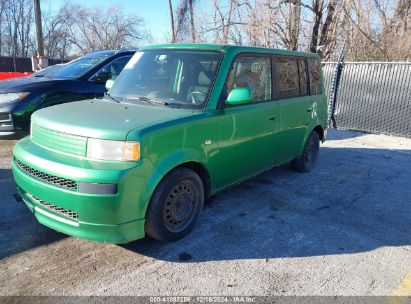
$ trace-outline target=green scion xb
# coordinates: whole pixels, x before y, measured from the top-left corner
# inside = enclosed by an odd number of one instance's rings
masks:
[[[325,137],[327,109],[319,57],[315,54],[261,48],[221,45],[173,44],[144,47],[135,54],[115,81],[107,84],[111,88],[102,100],[87,100],[45,108],[32,114],[31,135],[17,142],[13,152],[12,169],[18,188],[18,199],[24,201],[40,223],[69,235],[102,242],[125,243],[142,238],[147,234],[156,240],[173,241],[183,237],[191,231],[199,217],[205,200],[216,193],[272,167],[287,163],[299,171],[310,171],[318,158],[319,144]]]

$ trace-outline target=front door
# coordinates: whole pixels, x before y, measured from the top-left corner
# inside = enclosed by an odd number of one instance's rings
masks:
[[[225,105],[217,119],[218,126],[219,148],[216,158],[220,173],[216,178],[217,187],[220,188],[244,179],[270,167],[275,163],[276,155],[275,149],[279,127],[279,112],[278,103],[272,98],[272,85],[271,58],[267,55],[242,55],[235,59],[226,82],[228,94],[233,88],[248,87],[251,93],[251,101],[247,104],[232,106]]]

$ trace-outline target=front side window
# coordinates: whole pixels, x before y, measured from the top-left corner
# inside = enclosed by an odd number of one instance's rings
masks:
[[[227,89],[227,93],[230,93],[233,88],[249,88],[251,93],[252,102],[258,102],[272,100],[271,93],[272,84],[271,77],[271,61],[270,57],[260,56],[241,56],[235,60],[226,83]]]
[[[311,93],[312,95],[321,94],[321,83],[320,70],[321,68],[319,60],[315,58],[310,58],[306,61],[308,61],[309,74],[310,78],[310,83]]]
[[[297,97],[300,95],[299,88],[299,76],[297,62],[296,58],[286,58],[280,57],[282,58],[276,58],[276,67],[277,73],[279,94],[279,98],[288,98]]]
[[[130,59],[133,56],[126,56],[116,59],[105,66],[96,73],[91,79],[91,80],[95,80],[95,79],[98,75],[103,73],[108,75],[107,78],[110,79],[115,80],[118,76],[124,67]]]
[[[107,58],[106,56],[103,56],[99,57],[90,57],[80,58],[69,63],[65,65],[60,69],[54,73],[53,72],[53,77],[60,78],[76,78],[81,76],[90,70],[103,61]]]
[[[186,108],[204,108],[218,68],[222,53],[207,51],[173,50],[149,50],[137,52],[127,64],[109,92],[109,95],[121,102],[134,103],[161,103],[165,105]]]
[[[270,57],[256,56],[242,56],[235,60],[228,77],[226,85],[227,87],[227,93],[230,93],[233,88],[249,88],[251,93],[251,101],[254,102],[266,101],[271,100],[271,61]]]

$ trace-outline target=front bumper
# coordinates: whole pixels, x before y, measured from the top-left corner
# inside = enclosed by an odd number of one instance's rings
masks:
[[[12,115],[9,113],[0,113],[0,136],[2,135],[6,136],[8,135],[12,135],[15,133],[15,129],[13,123]]]
[[[27,137],[17,143],[14,149],[14,158],[12,162],[12,171],[18,187],[18,192],[22,199],[37,218],[39,222],[51,228],[69,235],[85,239],[103,242],[118,243],[126,243],[144,237],[144,215],[149,200],[145,193],[147,171],[152,170],[150,162],[113,164],[96,163],[57,153],[38,146]],[[71,189],[65,189],[60,186],[40,179],[27,173],[16,163],[16,159],[30,167],[49,175],[72,179],[78,182],[105,184],[116,184],[119,191],[115,194],[96,194],[84,193]]]
[[[29,119],[28,119],[24,117],[18,117],[10,113],[1,113],[0,111],[0,138],[1,136],[5,136],[14,135],[20,133],[27,132],[29,128]]]
[[[144,220],[138,220],[127,223],[116,225],[95,224],[72,220],[44,208],[40,205],[38,200],[20,188],[18,187],[18,193],[23,201],[41,224],[60,232],[76,237],[94,241],[121,244],[130,242],[144,237]]]

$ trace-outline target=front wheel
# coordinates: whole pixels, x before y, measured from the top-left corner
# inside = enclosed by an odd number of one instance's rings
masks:
[[[152,197],[146,213],[145,228],[146,233],[151,237],[157,240],[164,241],[175,241],[187,235],[193,228],[202,211],[204,200],[204,189],[202,181],[198,174],[189,169],[183,168],[179,168],[168,174],[160,183],[156,189]]]
[[[291,162],[291,166],[295,169],[301,172],[307,172],[311,171],[315,164],[318,157],[319,151],[319,136],[317,132],[313,131],[308,138],[304,148],[303,154],[295,159]]]

